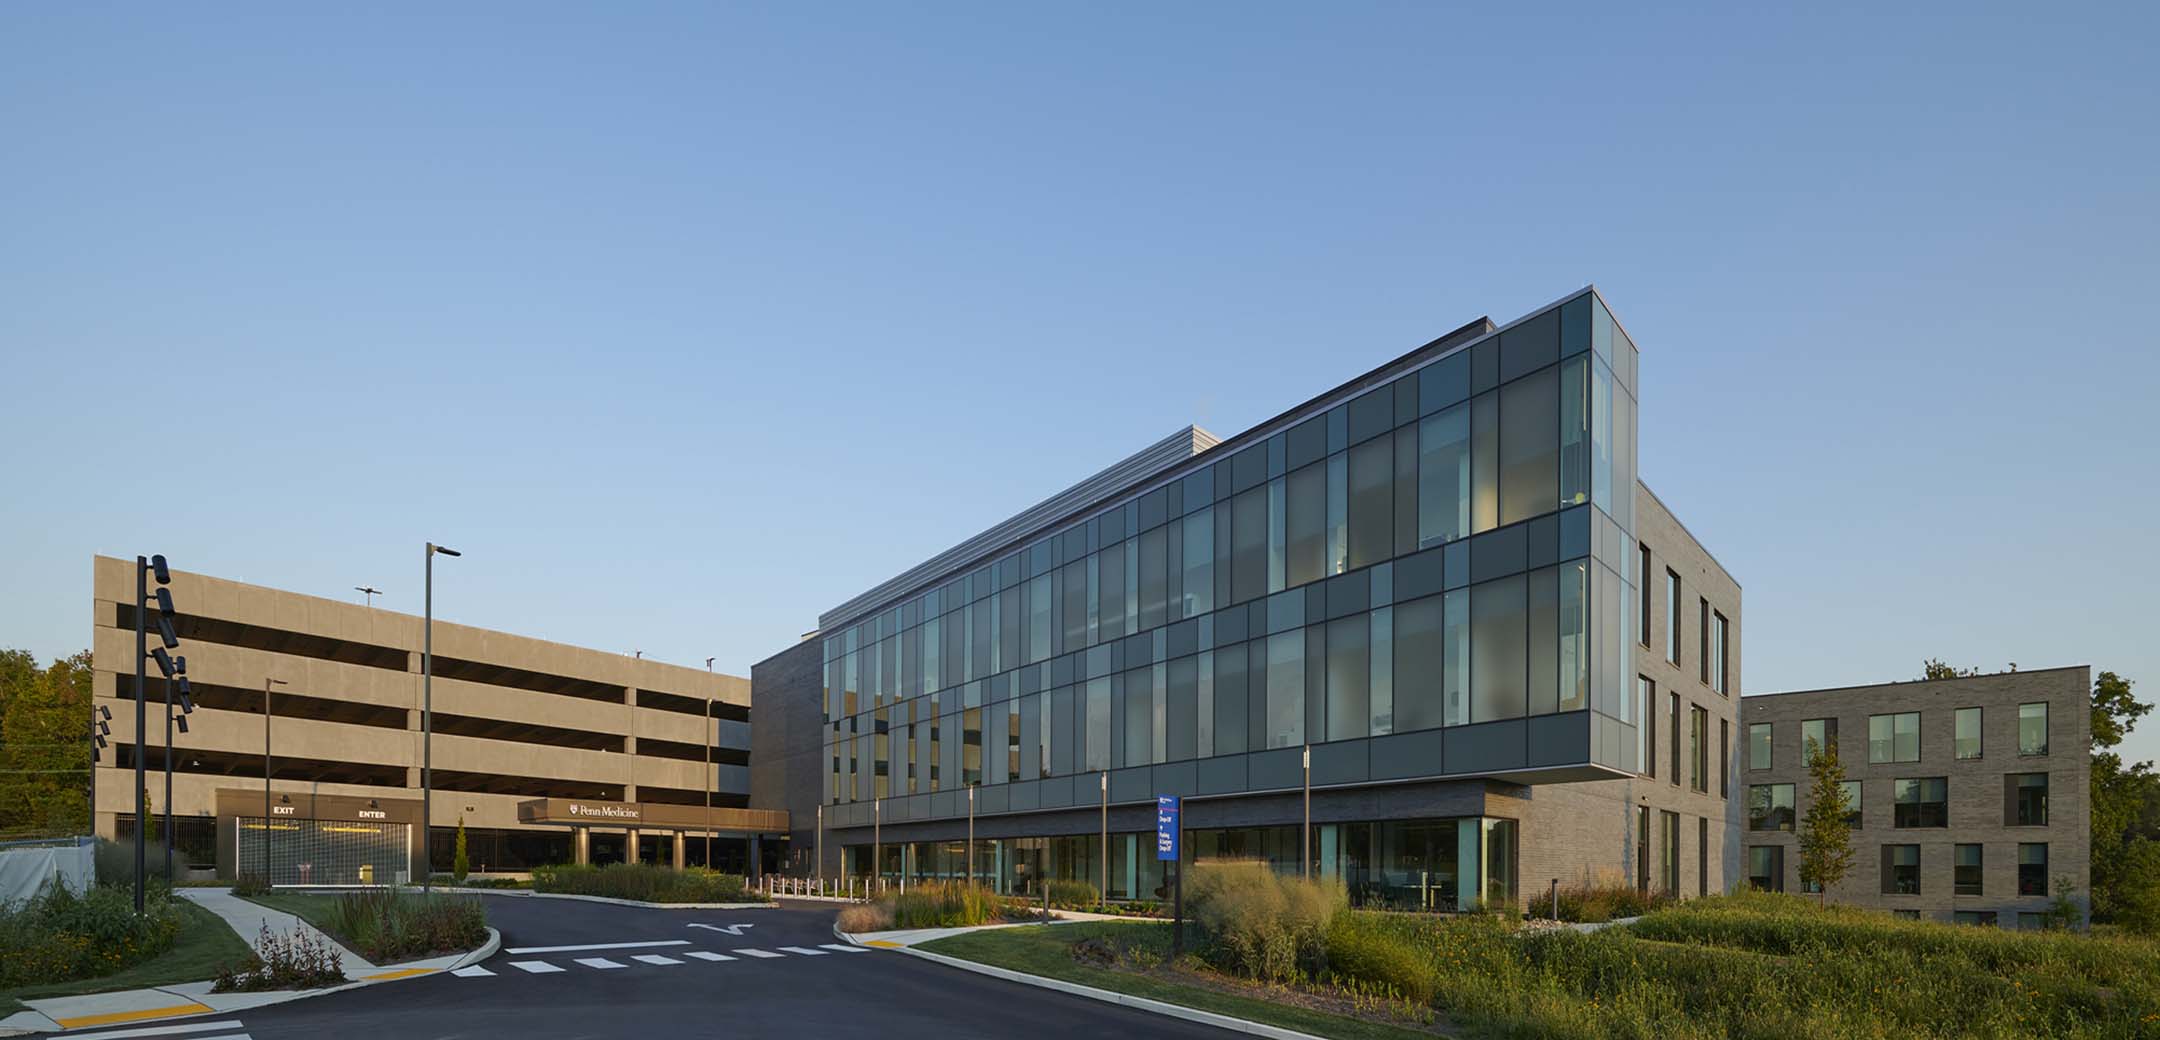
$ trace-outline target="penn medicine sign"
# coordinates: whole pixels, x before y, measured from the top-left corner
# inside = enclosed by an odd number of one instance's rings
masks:
[[[640,818],[640,811],[636,807],[615,805],[589,805],[573,802],[568,806],[569,816],[578,817],[636,820]]]

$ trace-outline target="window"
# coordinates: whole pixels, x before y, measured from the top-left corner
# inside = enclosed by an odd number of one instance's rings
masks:
[[[1667,811],[1661,813],[1661,878],[1662,890],[1669,895],[1679,897],[1680,818],[1678,813]]]
[[[1955,757],[1960,760],[1977,759],[1982,758],[1983,748],[1982,733],[1983,709],[1979,707],[1957,708],[1955,715]]]
[[[1894,784],[1894,828],[1943,828],[1948,826],[1947,811],[1947,778],[1942,778],[1897,779]]]
[[[1834,750],[1837,744],[1838,724],[1835,718],[1803,720],[1801,749],[1804,762],[1814,754],[1817,749]]]
[[[2036,912],[2018,912],[2017,917],[2017,927],[2021,930],[2042,930],[2046,927],[2044,914]]]
[[[1680,576],[1668,569],[1666,573],[1667,595],[1666,626],[1667,630],[1666,659],[1676,665],[1680,663],[1681,649],[1681,625],[1679,613],[1682,593]]]
[[[1641,697],[1642,727],[1644,743],[1644,775],[1655,778],[1656,774],[1656,763],[1658,758],[1656,717],[1657,703],[1654,683],[1650,678],[1638,676],[1638,689]]]
[[[1724,799],[1729,798],[1730,776],[1730,720],[1720,718],[1719,723],[1719,798]]]
[[[1953,917],[1954,923],[1958,925],[1993,928],[1998,927],[1998,914],[1993,911],[1955,911]]]
[[[1919,911],[1914,909],[1892,909],[1894,919],[1917,921],[1921,919]]]
[[[1470,532],[1471,481],[1470,454],[1470,408],[1465,404],[1428,416],[1419,426],[1418,538],[1421,549],[1465,537]]]
[[[1960,896],[1978,896],[1984,894],[1984,857],[1983,846],[1979,844],[1957,844],[1954,849],[1954,862],[1953,893]]]
[[[1635,579],[1640,585],[1639,631],[1639,642],[1644,648],[1650,647],[1653,612],[1651,577],[1652,569],[1652,554],[1647,544],[1639,544],[1640,566]]]
[[[2018,896],[2046,896],[2048,892],[2048,846],[2044,843],[2021,843],[2018,848]]]
[[[1474,723],[1525,716],[1527,695],[1526,575],[1518,575],[1472,586],[1470,600],[1471,673],[1473,677],[1470,720]]]
[[[1711,681],[1711,612],[1706,598],[1699,598],[1699,648],[1703,651],[1698,654],[1699,680],[1707,686]]]
[[[1638,891],[1647,895],[1650,889],[1650,814],[1651,810],[1647,807],[1637,807],[1637,877]]]
[[[1707,818],[1698,817],[1698,845],[1697,852],[1698,895],[1711,895],[1709,875],[1709,822]]]
[[[1729,622],[1721,613],[1713,612],[1711,651],[1711,680],[1714,690],[1721,695],[1730,696],[1729,683],[1730,676],[1729,661]]]
[[[1670,723],[1669,737],[1670,741],[1670,782],[1677,787],[1681,784],[1682,762],[1681,729],[1681,706],[1679,694],[1670,694],[1669,699]]]
[[[1882,894],[1916,895],[1920,893],[1919,845],[1883,845],[1882,850]]]
[[[1772,741],[1773,725],[1769,723],[1757,723],[1749,725],[1749,770],[1767,770],[1772,768]]]
[[[1859,780],[1841,781],[1840,787],[1844,794],[1848,809],[1844,819],[1850,829],[1861,829],[1863,819],[1862,800],[1863,782]]]
[[[1708,711],[1698,706],[1691,709],[1690,748],[1692,763],[1691,786],[1697,793],[1707,793],[1709,789],[1709,766]]]
[[[2048,800],[2049,778],[2047,773],[2007,774],[2005,778],[2007,811],[2005,826],[2045,826],[2048,821]]]
[[[1874,763],[1915,762],[1920,761],[1920,714],[1916,712],[1875,715],[1869,716],[1869,762]]]
[[[1748,881],[1751,887],[1761,891],[1780,892],[1784,890],[1783,850],[1782,846],[1749,846],[1748,851]]]
[[[1500,524],[1509,524],[1558,509],[1560,466],[1560,391],[1558,367],[1547,367],[1532,375],[1509,382],[1500,388]]]
[[[1748,818],[1750,831],[1792,831],[1794,821],[1794,784],[1761,784],[1749,786]]]
[[[2043,756],[2049,754],[2048,717],[2048,705],[2044,702],[2021,704],[2019,708],[2019,756]]]
[[[1265,746],[1271,748],[1298,746],[1305,741],[1306,635],[1302,628],[1270,635],[1267,642]]]

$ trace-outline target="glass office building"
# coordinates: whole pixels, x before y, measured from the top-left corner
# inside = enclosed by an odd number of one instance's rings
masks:
[[[1383,788],[1495,778],[1522,785],[1631,777],[1645,753],[1635,678],[1635,454],[1637,349],[1589,288],[1500,328],[1481,320],[1224,442],[1187,430],[1193,450],[1135,458],[822,617],[821,810],[852,872],[927,877],[971,873],[1021,891],[1043,876],[1108,881],[1112,896],[1143,897],[1160,882],[1148,834],[1111,826],[1107,850],[1093,818],[1170,793],[1187,797],[1192,854],[1265,858],[1294,870],[1308,858],[1367,903],[1453,908],[1513,896],[1516,820],[1493,816],[1469,784],[1471,812],[1402,819],[1318,819],[1300,843],[1302,818],[1239,802],[1272,793]],[[971,818],[978,842],[971,872],[963,836],[895,841],[904,831]],[[1210,827],[1205,806],[1234,826]]]

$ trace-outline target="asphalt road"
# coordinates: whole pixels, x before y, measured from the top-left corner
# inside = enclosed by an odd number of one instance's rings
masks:
[[[718,911],[651,910],[576,901],[489,895],[490,922],[503,933],[504,950],[481,965],[491,975],[466,977],[438,974],[223,1016],[237,1020],[254,1040],[295,1038],[420,1040],[474,1038],[876,1037],[880,1040],[963,1038],[1223,1037],[1223,1031],[953,969],[890,951],[800,953],[831,943],[836,904],[796,903],[777,909]],[[689,945],[515,953],[522,948],[679,941]],[[688,951],[703,951],[733,958],[725,961],[697,960]],[[743,927],[739,937],[691,925]],[[511,963],[545,964],[557,970],[532,973]],[[595,957],[623,967],[613,968],[578,963]],[[638,955],[675,960],[676,964],[640,962]],[[736,952],[746,948],[779,955],[763,957]]]

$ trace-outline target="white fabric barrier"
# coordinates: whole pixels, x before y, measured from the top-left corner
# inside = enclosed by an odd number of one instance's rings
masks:
[[[87,890],[95,881],[94,845],[86,842],[75,846],[55,846],[0,848],[0,904],[21,902],[35,895],[52,878],[57,876],[70,888],[79,892]]]

